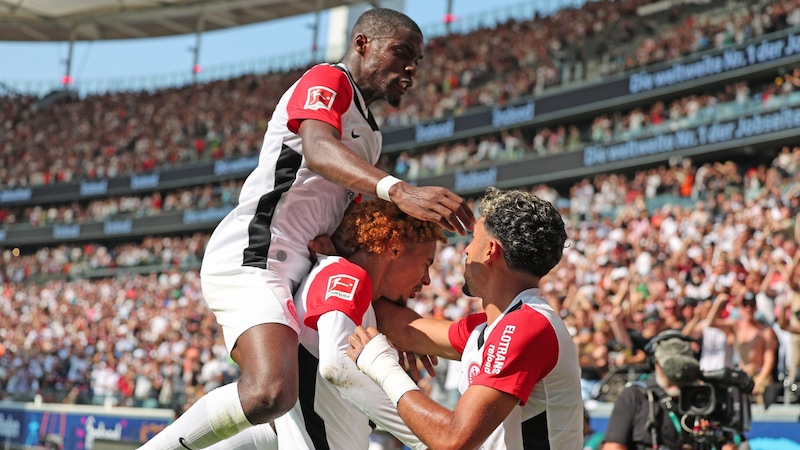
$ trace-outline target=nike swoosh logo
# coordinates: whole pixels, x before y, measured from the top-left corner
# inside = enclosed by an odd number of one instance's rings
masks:
[[[180,437],[179,440],[180,445],[184,448],[191,450],[193,450],[185,443],[185,439],[184,437]]]
[[[351,137],[354,139],[356,139],[360,137],[360,135],[356,134],[354,128],[351,132]]]

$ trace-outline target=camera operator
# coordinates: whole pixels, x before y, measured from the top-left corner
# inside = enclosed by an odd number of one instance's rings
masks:
[[[691,386],[701,378],[701,373],[695,351],[692,346],[696,341],[676,330],[668,330],[661,333],[651,340],[646,349],[654,364],[654,376],[643,382],[629,383],[616,399],[606,430],[602,450],[642,450],[646,449],[677,450],[698,448],[697,441],[691,432],[692,423],[686,424],[681,422],[687,418],[680,410],[680,398],[682,386]],[[738,448],[730,438],[730,444],[710,447],[728,450]]]

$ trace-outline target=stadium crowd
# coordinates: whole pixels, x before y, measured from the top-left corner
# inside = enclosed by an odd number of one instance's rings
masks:
[[[690,14],[677,6],[667,13],[669,21],[658,15],[639,17],[636,8],[653,2],[646,0],[632,0],[623,2],[597,1],[525,21],[514,21],[460,35],[432,38],[425,46],[425,72],[400,109],[379,108],[373,112],[384,123],[384,129],[462,113],[468,108],[481,105],[504,105],[507,101],[568,83],[563,76],[566,67],[585,66],[585,76],[573,78],[583,81],[713,48],[720,48],[800,24],[797,0],[779,0],[756,3],[694,5]],[[8,95],[0,98],[0,131],[3,137],[0,149],[0,185],[11,188],[143,173],[159,168],[257,153],[263,133],[278,97],[301,73],[303,68],[151,92],[122,92],[90,95],[80,99],[70,95],[44,107],[37,97]],[[514,42],[529,42],[531,46],[519,46]]]
[[[666,104],[663,100],[657,100],[647,108],[636,107],[624,112],[604,113],[582,123],[535,129],[516,128],[478,137],[383,156],[379,164],[383,169],[409,180],[441,174],[446,171],[479,169],[500,163],[579,150],[588,145],[611,143],[653,135],[667,131],[672,132],[712,121],[722,121],[746,113],[775,111],[781,107],[800,104],[800,67],[767,81],[756,82],[736,81],[714,91],[680,97]],[[0,207],[0,227],[21,226],[37,227],[58,224],[69,224],[154,216],[166,212],[235,205],[242,180],[228,180],[223,182],[139,195],[129,195],[96,199],[83,203],[77,201],[50,205],[42,204]],[[800,147],[794,147],[792,152],[800,152]]]
[[[732,295],[725,314],[734,319],[748,294],[758,297],[758,317],[781,339],[773,382],[788,370],[787,349],[800,353],[777,323],[798,283],[800,259],[794,228],[800,213],[800,147],[786,146],[770,164],[747,166],[730,161],[694,165],[688,159],[631,174],[603,174],[577,182],[565,193],[541,184],[528,189],[561,207],[571,240],[560,265],[546,278],[542,291],[569,325],[580,352],[587,399],[594,383],[616,367],[633,364],[639,347],[624,344],[619,325],[639,344],[665,327],[681,328],[695,310],[703,313],[720,292]],[[3,400],[73,402],[171,408],[178,412],[208,390],[236,378],[237,369],[229,360],[214,318],[202,301],[197,270],[208,234],[154,236],[124,244],[64,244],[23,255],[10,248],[0,248],[0,389]],[[375,111],[387,128],[460,113],[474,105],[495,105],[566,83],[564,67],[584,66],[586,74],[606,75],[712,48],[718,48],[800,24],[800,0],[762,2],[719,14],[683,15],[678,8],[669,12],[670,21],[640,20],[635,9],[648,1],[601,1],[523,22],[512,21],[473,33],[432,39],[425,45],[427,72],[402,108]],[[36,108],[39,99],[22,96],[0,97],[0,185],[11,188],[109,177],[256,153],[276,98],[300,73],[301,69],[154,92],[116,93],[61,100],[46,108]],[[586,124],[526,131],[519,128],[473,141],[471,151],[494,162],[497,149],[521,148],[523,153],[542,155],[572,150],[574,146],[655,131],[654,127],[692,118],[706,106],[734,102],[758,92],[762,100],[791,95],[800,76],[797,70],[778,81],[755,87],[739,81],[721,90],[611,116],[601,115]],[[0,209],[0,224],[39,225],[103,220],[121,215],[142,215],[235,202],[241,180],[172,191],[60,205]],[[461,293],[465,243],[456,241],[440,248],[429,285],[410,303],[420,314],[455,319],[480,308],[480,302]],[[414,178],[409,168],[416,163],[420,176],[450,164],[462,142],[382,161],[396,174]],[[512,44],[520,40],[537,43],[531,49]]]
[[[787,369],[784,354],[789,347],[788,335],[775,324],[791,294],[788,277],[800,277],[800,253],[793,233],[800,209],[800,153],[783,150],[772,164],[746,168],[730,161],[693,166],[688,160],[637,172],[629,178],[619,174],[604,174],[575,183],[566,196],[545,185],[532,186],[530,191],[560,206],[571,238],[560,265],[547,276],[542,291],[570,327],[580,351],[588,397],[592,385],[616,366],[628,364],[638,348],[625,348],[611,326],[618,319],[631,334],[647,339],[665,327],[682,327],[690,316],[686,308],[695,308],[725,291],[732,295],[728,313],[733,318],[747,294],[759,296],[759,319],[774,329],[783,344],[772,382]],[[5,400],[32,400],[37,394],[50,401],[169,407],[177,411],[209,389],[235,378],[237,371],[228,358],[212,314],[207,309],[201,297],[197,267],[207,234],[182,237],[148,237],[144,241],[109,248],[102,245],[61,246],[39,250],[36,254],[15,256],[10,249],[3,250],[0,325],[0,383]],[[480,302],[461,293],[465,243],[456,241],[441,248],[431,272],[431,283],[410,303],[420,314],[455,319],[480,309]],[[95,278],[63,276],[76,266],[91,269],[116,268],[114,275]],[[123,269],[146,266],[144,273]]]

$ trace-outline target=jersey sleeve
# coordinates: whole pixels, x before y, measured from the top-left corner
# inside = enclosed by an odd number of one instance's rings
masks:
[[[475,328],[481,324],[487,321],[485,313],[474,313],[452,324],[448,330],[450,343],[459,354],[463,354],[465,347],[470,335]]]
[[[307,313],[304,319],[304,325],[316,330],[319,317],[327,312],[334,311],[339,311],[345,314],[358,326],[362,323],[363,316],[371,304],[372,289],[371,280],[364,269],[344,259],[340,260],[323,268],[316,275],[309,286],[306,302]]]
[[[354,93],[348,77],[343,71],[327,64],[320,64],[311,68],[301,77],[292,93],[287,105],[288,122],[287,127],[292,133],[297,133],[301,122],[307,119],[319,120],[335,127],[341,136],[342,130],[342,116],[349,109]]]
[[[532,308],[524,307],[515,313],[505,315],[486,337],[483,349],[483,363],[479,372],[472,380],[470,385],[484,385],[515,396],[519,399],[521,406],[525,404],[535,385],[545,377],[556,365],[559,355],[558,339],[556,333],[547,317]]]

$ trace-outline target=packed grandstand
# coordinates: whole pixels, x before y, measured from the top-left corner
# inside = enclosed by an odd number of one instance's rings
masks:
[[[800,205],[800,0],[680,2],[642,17],[649,0],[593,1],[544,16],[508,21],[467,33],[430,38],[425,45],[425,70],[401,108],[376,107],[386,144],[380,167],[414,183],[443,185],[473,200],[489,185],[529,190],[559,206],[571,236],[562,261],[544,280],[542,294],[561,312],[579,349],[585,399],[611,400],[600,381],[634,363],[637,348],[625,347],[613,328],[616,323],[646,340],[665,328],[682,328],[720,293],[729,293],[731,318],[744,297],[756,296],[759,320],[773,328],[780,342],[770,380],[778,385],[795,373],[787,356],[798,340],[778,325],[800,277],[796,224]],[[4,400],[170,408],[178,414],[206,391],[237,378],[214,318],[202,300],[198,271],[205,243],[216,222],[235,205],[242,180],[254,166],[267,121],[279,96],[305,68],[255,75],[169,89],[62,96],[56,100],[11,93],[0,98],[0,392]],[[455,236],[439,249],[429,285],[409,303],[422,315],[457,319],[480,309],[480,302],[461,293],[465,243]],[[448,404],[454,398],[443,366],[439,377],[425,381],[437,399]]]

